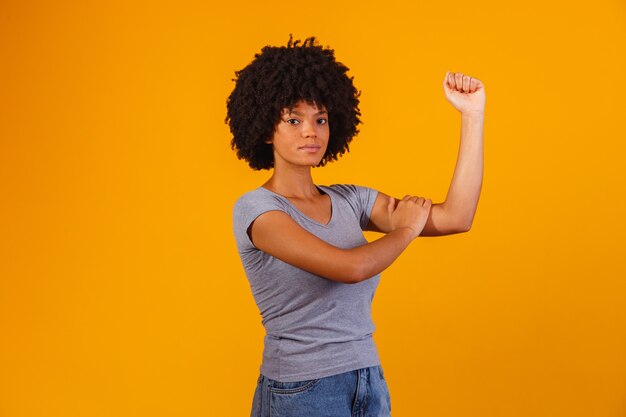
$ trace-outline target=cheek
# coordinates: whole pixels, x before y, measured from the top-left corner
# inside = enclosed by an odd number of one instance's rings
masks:
[[[322,135],[327,138],[330,136],[330,129],[328,125],[328,124],[324,125],[321,125],[318,130],[318,135]]]
[[[280,127],[275,131],[274,135],[274,139],[273,141],[274,147],[279,148],[284,147],[286,143],[290,142],[290,133],[285,129]]]
[[[324,130],[323,129],[323,134],[326,139],[327,143],[329,141],[330,135],[330,129],[327,124]]]

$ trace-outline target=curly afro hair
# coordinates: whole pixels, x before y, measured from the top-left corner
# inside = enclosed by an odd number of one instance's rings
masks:
[[[306,38],[302,44],[291,35],[286,47],[264,46],[260,53],[255,54],[255,59],[240,71],[235,71],[235,87],[227,100],[227,115],[225,121],[229,125],[232,135],[231,148],[236,151],[238,158],[246,160],[252,169],[257,170],[274,168],[273,146],[264,142],[272,138],[283,109],[292,110],[299,101],[303,100],[318,107],[325,107],[328,112],[328,119],[330,135],[326,151],[318,166],[324,166],[327,162],[335,160],[349,150],[349,143],[358,132],[357,125],[361,123],[358,105],[361,92],[356,90],[352,82],[353,78],[346,75],[348,68],[335,60],[334,50],[316,45],[314,37]]]

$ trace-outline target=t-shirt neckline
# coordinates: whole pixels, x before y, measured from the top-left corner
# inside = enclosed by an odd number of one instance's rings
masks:
[[[323,224],[312,218],[306,215],[292,203],[289,199],[284,196],[274,192],[262,186],[257,187],[279,197],[285,201],[301,216],[311,222],[319,226],[326,228],[329,228],[335,217],[335,203],[332,196],[332,193],[326,191],[328,187],[321,185],[315,185],[319,190],[329,195],[330,200],[331,204],[331,216],[327,224]]]

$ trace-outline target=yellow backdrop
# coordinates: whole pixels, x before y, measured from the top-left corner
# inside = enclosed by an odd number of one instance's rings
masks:
[[[264,331],[237,253],[231,227],[231,207],[239,195],[265,182],[271,172],[254,172],[230,150],[224,107],[235,76],[265,44],[285,45],[291,32],[300,39],[313,35],[336,51],[360,90],[363,124],[349,154],[313,173],[317,184],[352,183],[369,186],[398,197],[408,193],[443,202],[453,173],[460,136],[460,116],[445,99],[441,83],[447,69],[482,79],[486,90],[484,184],[472,231],[460,235],[417,239],[383,275],[373,306],[377,342],[390,389],[394,416],[558,417],[626,416],[625,151],[626,4],[620,0],[602,0],[591,3],[530,1],[517,3],[479,1],[287,2],[22,1],[2,0],[0,8],[0,417],[152,416],[248,416],[261,358]]]

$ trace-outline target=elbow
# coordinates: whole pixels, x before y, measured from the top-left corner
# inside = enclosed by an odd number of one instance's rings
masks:
[[[363,251],[361,247],[353,248],[352,249],[344,250],[344,256],[342,259],[340,271],[341,276],[340,280],[344,283],[349,284],[356,284],[369,279],[375,276],[381,271],[378,267],[374,258],[367,252]]]
[[[348,255],[342,259],[344,260],[337,264],[335,280],[339,281],[346,284],[355,284],[361,282],[363,279],[364,270],[363,263],[359,261],[358,256],[349,250],[345,250],[343,254]]]
[[[443,214],[439,215],[438,218],[437,224],[441,223],[441,230],[447,230],[441,234],[451,234],[464,233],[468,232],[471,228],[475,213],[475,210],[472,211],[463,209],[454,209],[445,202],[438,205],[443,209]],[[445,219],[441,221],[440,216]]]
[[[459,233],[466,233],[470,231],[472,224],[472,220],[471,220],[461,223],[457,229]]]
[[[364,266],[359,257],[352,249],[342,249],[339,255],[336,259],[331,258],[327,258],[324,266],[322,267],[325,271],[318,272],[319,275],[336,282],[347,284],[355,284],[361,282],[364,278]]]
[[[355,284],[360,282],[364,280],[364,270],[363,266],[357,263],[348,268],[349,270],[347,274],[345,283],[350,284]]]
[[[360,259],[356,256],[350,264],[347,283],[350,284],[354,284],[359,283],[370,278],[376,274],[372,274],[372,269],[369,263],[364,259]]]
[[[474,213],[471,213],[471,215],[461,216],[460,215],[456,222],[456,227],[457,233],[465,233],[470,231],[474,218]]]

